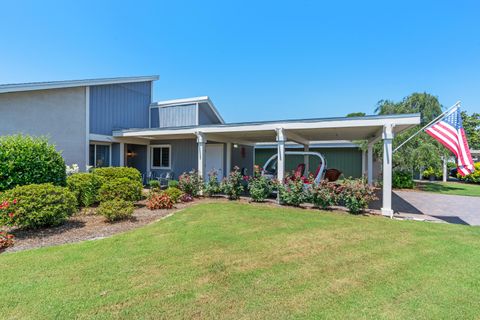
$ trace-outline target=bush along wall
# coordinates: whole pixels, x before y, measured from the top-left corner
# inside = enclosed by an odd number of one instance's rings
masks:
[[[11,189],[17,186],[21,185],[51,183],[55,185],[64,186],[66,182],[66,167],[63,159],[60,153],[56,150],[54,145],[50,144],[46,137],[36,137],[25,135],[0,136],[0,191]]]

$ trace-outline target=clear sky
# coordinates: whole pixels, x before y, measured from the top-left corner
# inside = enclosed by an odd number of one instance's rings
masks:
[[[0,83],[6,83],[159,74],[161,79],[155,84],[155,100],[159,100],[209,95],[228,122],[297,118],[343,116],[350,112],[361,111],[371,114],[379,99],[398,100],[415,91],[425,91],[437,96],[446,108],[460,98],[467,112],[480,112],[480,1],[318,1],[140,1],[28,1],[16,0],[0,2]]]

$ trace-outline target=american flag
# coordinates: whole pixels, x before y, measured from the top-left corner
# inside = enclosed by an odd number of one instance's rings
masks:
[[[454,153],[457,159],[457,163],[458,173],[464,176],[474,172],[474,167],[473,162],[463,126],[461,117],[460,108],[456,107],[449,112],[442,118],[438,121],[430,126],[424,131],[441,143],[447,148]]]

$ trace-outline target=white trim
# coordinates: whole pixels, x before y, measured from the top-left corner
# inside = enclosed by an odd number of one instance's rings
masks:
[[[93,167],[96,167],[97,149],[97,145],[106,146],[110,147],[109,148],[109,162],[108,166],[111,167],[112,165],[112,144],[107,142],[98,142],[90,141],[88,146],[93,145],[94,147],[94,160]],[[89,161],[87,165],[91,165],[89,163]],[[89,150],[91,149],[89,148],[88,148]],[[89,159],[90,161],[90,158]]]
[[[373,118],[355,119],[342,118],[338,120],[331,120],[327,121],[323,120],[299,121],[275,122],[250,124],[214,125],[207,126],[172,129],[158,129],[134,131],[115,131],[112,136],[121,137],[133,137],[138,136],[161,135],[194,134],[201,129],[202,133],[221,133],[259,131],[268,131],[275,130],[280,127],[285,130],[304,129],[354,128],[367,127],[376,127],[383,128],[383,126],[394,126],[401,129],[401,126],[409,127],[420,123],[420,116],[406,116],[408,117],[385,118],[377,119]]]
[[[120,167],[124,167],[125,165],[125,143],[121,142],[120,144],[119,142],[119,165]]]
[[[197,101],[196,106],[196,125],[199,125],[200,124],[199,113],[199,104]]]
[[[159,144],[157,145],[151,145],[149,146],[150,152],[150,169],[158,170],[163,169],[163,170],[167,170],[171,169],[172,165],[171,159],[172,157],[172,148],[170,144]],[[152,149],[154,149],[155,148],[168,148],[169,150],[169,166],[167,167],[158,166],[154,166],[153,157],[154,153]]]
[[[107,78],[92,79],[76,80],[57,81],[47,82],[38,82],[0,85],[0,93],[17,92],[26,91],[43,90],[65,88],[77,87],[112,84],[126,83],[141,82],[154,81],[159,79],[159,76],[156,75],[154,76],[125,77]]]
[[[140,138],[119,138],[107,135],[97,134],[90,134],[89,137],[89,141],[109,142],[116,143],[126,143],[144,145],[148,145],[149,143],[150,142]]]
[[[91,164],[89,163],[90,157],[89,153],[90,137],[90,87],[86,86],[88,87],[85,87],[85,101],[86,99],[85,106],[85,124],[86,130],[85,134],[86,158],[85,168],[82,168],[86,170],[87,172],[87,167]]]
[[[323,142],[315,141],[310,141],[309,146],[311,148],[359,148],[359,145],[352,142],[351,141],[341,140],[336,141],[332,140],[333,141],[321,141]],[[275,149],[277,145],[269,142],[260,142],[255,144],[255,149]],[[286,148],[300,148],[298,149],[304,148],[304,145],[291,141],[286,141]]]

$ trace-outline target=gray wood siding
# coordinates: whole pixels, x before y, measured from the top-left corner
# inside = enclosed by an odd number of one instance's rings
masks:
[[[137,83],[129,83],[108,85],[94,86],[90,86],[90,133],[111,135],[113,130],[132,128],[147,128],[149,125],[148,121],[149,117],[149,106],[151,102],[151,82],[141,82]]]
[[[0,135],[7,135],[20,133],[38,136],[47,136],[50,142],[56,145],[57,150],[62,151],[62,155],[68,165],[76,163],[82,171],[86,169],[86,157],[86,110],[85,87],[70,88],[32,91],[0,94]]]
[[[217,116],[216,115],[212,110],[206,103],[203,103],[199,105],[199,124],[202,125],[215,124],[219,124],[221,123]]]
[[[185,105],[166,107],[160,107],[158,112],[159,112],[159,128],[186,126],[197,125],[197,106],[194,104],[190,105]]]
[[[186,139],[182,140],[161,140],[151,142],[152,145],[166,144],[171,145],[171,159],[172,161],[171,166],[172,170],[174,174],[176,180],[183,172],[187,172],[193,169],[197,170],[198,166],[197,164],[198,154],[197,143],[195,139]],[[165,171],[160,169],[150,170],[157,173]]]
[[[251,146],[238,145],[237,149],[232,146],[232,170],[236,165],[241,171],[244,167],[247,170],[245,174],[250,175],[253,173],[254,159],[254,148]],[[242,148],[244,148],[245,152],[244,151],[244,156],[242,156]]]

